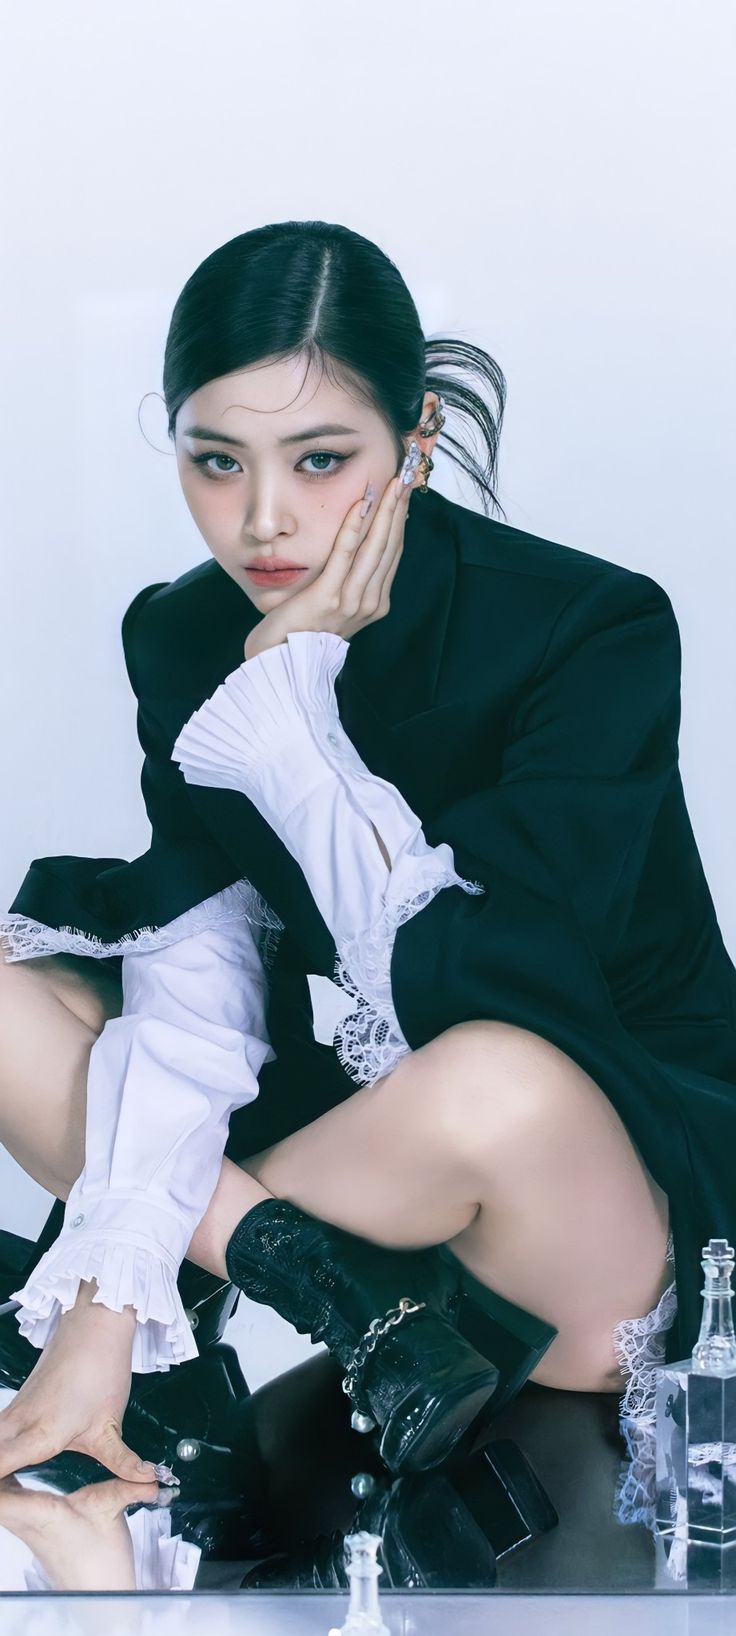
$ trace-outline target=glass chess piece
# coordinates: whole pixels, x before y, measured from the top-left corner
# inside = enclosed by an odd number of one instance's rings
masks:
[[[703,1311],[700,1332],[691,1357],[663,1366],[659,1371],[656,1398],[656,1532],[685,1544],[736,1545],[736,1337],[733,1320],[731,1279],[735,1264],[734,1251],[724,1238],[711,1238],[701,1254],[705,1278]]]
[[[360,1531],[345,1537],[345,1544],[350,1585],[350,1601],[346,1620],[340,1628],[332,1627],[328,1636],[390,1636],[389,1630],[382,1618],[379,1604],[378,1579],[382,1571],[376,1560],[383,1536],[365,1531]]]

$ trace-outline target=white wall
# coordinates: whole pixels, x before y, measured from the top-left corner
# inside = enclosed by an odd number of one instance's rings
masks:
[[[500,494],[511,524],[650,573],[668,588],[679,618],[684,650],[682,764],[691,816],[726,941],[736,956],[736,896],[731,862],[734,790],[734,300],[733,135],[735,21],[732,0],[556,0],[422,0],[421,6],[275,0],[269,7],[226,0],[127,0],[123,7],[41,0],[32,8],[2,5],[3,252],[0,261],[0,446],[3,608],[0,677],[5,782],[0,863],[0,909],[10,905],[32,857],[55,853],[136,856],[149,837],[138,785],[140,757],[118,629],[125,605],[143,584],[172,577],[207,555],[179,490],[161,402],[148,398],[142,420],[156,455],[137,426],[138,399],[160,388],[164,338],[174,298],[200,259],[232,235],[268,221],[312,217],[340,221],[377,240],[397,262],[416,298],[426,332],[456,333],[488,348],[510,382],[500,464]],[[49,1200],[0,1153],[1,1222],[35,1234]],[[440,456],[432,480],[453,498],[479,505]]]

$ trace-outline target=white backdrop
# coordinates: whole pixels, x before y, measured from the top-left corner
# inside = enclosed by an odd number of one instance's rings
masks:
[[[202,258],[233,235],[269,221],[312,217],[342,222],[377,241],[397,263],[416,299],[425,333],[454,334],[486,347],[502,366],[510,387],[500,455],[500,496],[510,524],[649,573],[667,588],[679,619],[683,648],[682,770],[690,813],[726,943],[736,957],[736,896],[731,861],[735,772],[734,469],[736,378],[733,185],[736,21],[732,0],[483,0],[349,7],[338,1],[130,0],[116,8],[78,0],[19,7],[2,3],[2,194],[0,451],[3,597],[0,689],[5,780],[0,861],[0,910],[10,905],[32,857],[60,853],[133,857],[148,845],[132,695],[123,663],[119,620],[142,585],[174,577],[208,554],[180,495],[173,455],[154,452],[138,428],[137,405],[145,391],[160,391],[165,330],[179,289]],[[50,1201],[0,1150],[1,1225],[36,1233]],[[477,494],[440,455],[432,481],[452,498],[479,509]],[[148,398],[142,419],[148,438],[167,452],[163,404]]]

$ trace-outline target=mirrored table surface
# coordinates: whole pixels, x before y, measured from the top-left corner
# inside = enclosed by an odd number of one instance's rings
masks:
[[[472,1595],[390,1594],[380,1600],[382,1615],[391,1636],[509,1636],[623,1636],[678,1636],[733,1636],[732,1604],[709,1596],[655,1601],[646,1597],[589,1597],[499,1596],[494,1602]],[[106,1596],[54,1596],[43,1606],[43,1636],[159,1636],[158,1632],[180,1636],[322,1636],[327,1636],[345,1610],[333,1597],[316,1592],[309,1596],[300,1594],[262,1595],[257,1598],[209,1593],[179,1599],[172,1608],[172,1595]],[[29,1636],[28,1600],[10,1596],[0,1604],[3,1636]],[[34,1620],[33,1633],[42,1628]]]
[[[218,1427],[211,1423],[217,1376],[210,1371],[201,1393],[183,1396],[184,1365],[172,1394],[173,1374],[145,1377],[147,1413],[158,1429],[167,1417],[181,1457],[172,1461],[180,1486],[160,1488],[153,1503],[85,1456],[68,1454],[0,1481],[0,1586],[7,1597],[19,1592],[247,1592],[261,1599],[310,1593],[347,1594],[344,1536],[360,1528],[380,1536],[381,1596],[451,1592],[500,1596],[647,1596],[728,1593],[736,1553],[693,1548],[678,1563],[653,1532],[646,1502],[652,1472],[623,1439],[616,1395],[559,1392],[530,1383],[484,1432],[474,1447],[436,1471],[393,1478],[380,1461],[375,1438],[352,1431],[338,1367],[326,1353],[318,1353],[250,1392],[245,1386],[228,1401],[228,1447],[217,1443]],[[222,1342],[216,1361],[240,1380],[236,1351]]]
[[[132,1595],[235,1596],[264,1610],[277,1598],[291,1619],[301,1598],[331,1597],[335,1606],[347,1603],[346,1537],[362,1529],[379,1539],[380,1594],[396,1604],[455,1593],[460,1607],[476,1596],[537,1608],[540,1597],[567,1600],[624,1598],[631,1611],[641,1598],[652,1608],[717,1601],[726,1609],[736,1585],[736,1546],[722,1551],[659,1539],[654,1530],[654,1451],[652,1435],[637,1435],[620,1420],[618,1395],[564,1392],[527,1382],[519,1395],[439,1470],[393,1477],[379,1458],[377,1435],[353,1431],[340,1366],[322,1349],[308,1344],[278,1318],[282,1338],[274,1349],[269,1309],[246,1302],[200,1356],[166,1373],[134,1376],[122,1437],[143,1459],[167,1462],[177,1485],[145,1490],[119,1480],[87,1456],[71,1453],[0,1479],[0,1627],[4,1636],[17,1596]],[[15,1312],[0,1309],[0,1409],[8,1403],[39,1358],[19,1333]],[[6,1302],[15,1277],[12,1258],[28,1254],[30,1242],[1,1232],[0,1293]]]

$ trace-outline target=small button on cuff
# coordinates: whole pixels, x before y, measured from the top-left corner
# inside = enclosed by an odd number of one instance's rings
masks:
[[[76,1228],[80,1226],[84,1223],[85,1218],[84,1214],[79,1214],[74,1217],[71,1223],[71,1228]]]
[[[338,746],[339,741],[337,737],[334,733],[330,732],[327,735],[327,741],[334,746]]]

